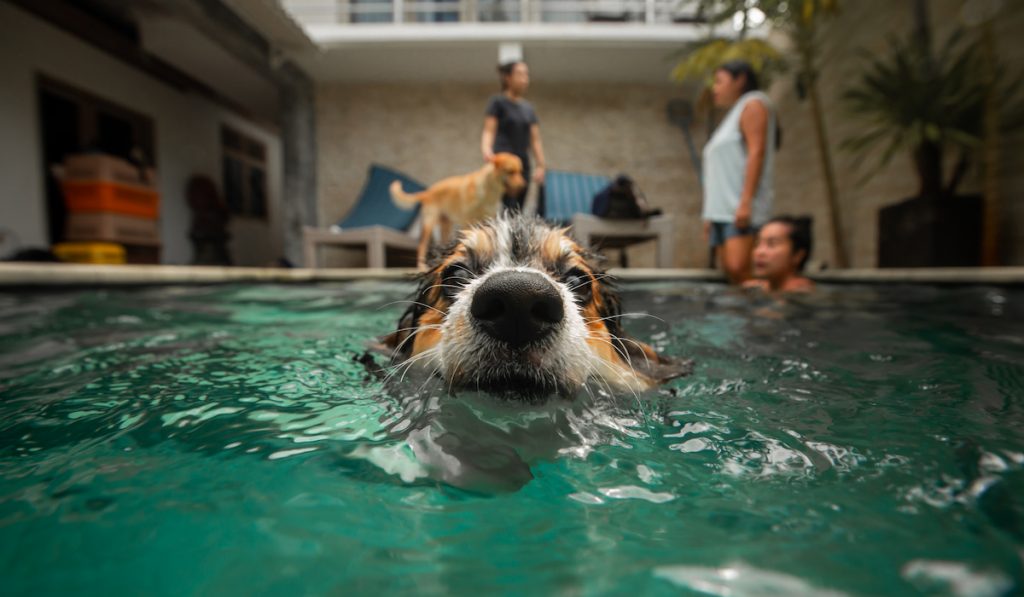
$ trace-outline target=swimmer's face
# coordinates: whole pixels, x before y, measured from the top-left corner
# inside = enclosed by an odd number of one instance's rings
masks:
[[[753,272],[755,277],[770,280],[781,280],[798,272],[804,251],[794,251],[793,244],[790,235],[791,231],[789,225],[779,222],[772,222],[765,225],[759,233],[753,254]]]

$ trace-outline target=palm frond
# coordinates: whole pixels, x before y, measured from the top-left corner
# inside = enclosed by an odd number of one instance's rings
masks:
[[[782,54],[768,42],[760,39],[747,39],[735,41],[723,39],[714,39],[697,47],[676,64],[671,73],[671,79],[678,82],[697,81],[710,85],[715,71],[721,64],[731,60],[742,59],[750,63],[757,72],[768,77],[783,68],[784,64]]]
[[[898,150],[915,152],[923,145],[967,151],[975,150],[981,143],[986,100],[989,93],[998,92],[1000,108],[1008,107],[1002,116],[1017,118],[1024,124],[1024,103],[1016,99],[1024,80],[994,77],[999,90],[992,90],[993,78],[985,78],[980,46],[962,31],[952,33],[932,54],[915,39],[889,38],[887,52],[879,56],[861,55],[865,66],[858,79],[841,93],[841,101],[847,112],[865,124],[866,128],[844,140],[840,147],[858,155],[858,164],[869,154],[877,155],[879,165],[887,164]]]

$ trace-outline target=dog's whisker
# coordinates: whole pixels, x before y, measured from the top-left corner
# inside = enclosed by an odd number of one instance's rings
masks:
[[[591,364],[591,378],[595,379],[605,392],[610,395],[614,393],[613,389],[608,381],[603,376],[599,374],[596,364]]]
[[[630,355],[627,353],[624,355],[625,359],[625,364],[633,375],[634,380],[636,378],[637,374]],[[607,344],[613,348],[616,348],[613,342],[602,338],[596,338],[595,336],[594,340]],[[627,381],[622,373],[613,369],[613,371],[618,377],[624,381]],[[644,359],[647,359],[646,354]],[[634,395],[638,396],[635,392]]]
[[[401,362],[391,367],[394,371],[388,377],[392,376],[400,370],[403,370],[403,379],[405,373],[413,365],[420,361],[428,358],[434,355],[435,349],[428,349]]]
[[[420,360],[424,358],[426,353],[421,353],[421,354],[402,361],[394,365],[385,367],[386,375],[386,380],[388,379],[398,372],[407,369]]]
[[[441,328],[440,324],[425,324],[419,327],[414,327],[402,328],[396,332],[399,333],[406,331],[410,331],[409,335],[396,345],[391,354],[392,359],[397,358],[407,343],[414,339],[417,333],[424,330],[435,329],[440,330]]]
[[[434,356],[435,356],[436,349],[429,349],[409,359],[409,365],[405,368],[399,381],[404,381],[406,375],[411,368],[411,366],[417,362],[427,359]],[[418,390],[422,390],[422,387],[427,383],[425,381]]]
[[[611,315],[599,318],[585,318],[586,322],[612,320],[617,319],[646,317],[654,319],[663,323],[666,323],[664,319],[648,313],[638,312],[628,312],[619,314]]]
[[[425,290],[431,290],[440,288],[445,289],[451,289],[460,290],[465,287],[463,285],[438,283],[427,287],[426,286]]]
[[[643,356],[646,364],[651,364],[651,359],[644,350],[645,345],[633,339],[618,336],[614,336],[613,338],[624,343],[629,343],[636,346]],[[614,340],[608,340],[600,337],[590,336],[591,339],[608,344],[617,351],[620,349],[615,345]],[[627,352],[624,356],[631,365],[632,362],[629,353]]]
[[[631,357],[627,352],[623,363],[628,370],[630,375],[627,377],[624,371],[613,368],[612,373],[625,385],[632,389],[633,385],[631,381],[635,382],[640,376],[635,367]]]
[[[450,373],[447,377],[448,377],[448,385],[447,390],[448,394],[452,394],[453,390],[454,383],[456,378],[455,373],[458,372],[461,365],[462,360],[457,357],[452,367],[449,369]]]
[[[404,372],[414,365],[416,361],[410,359],[402,362],[389,368],[384,380],[384,383],[388,383],[399,373],[403,373],[404,377]]]
[[[446,314],[445,312],[432,305],[431,305],[417,301],[405,300],[395,301],[388,304],[401,304],[403,303],[415,306],[421,306],[436,312],[442,315]]]

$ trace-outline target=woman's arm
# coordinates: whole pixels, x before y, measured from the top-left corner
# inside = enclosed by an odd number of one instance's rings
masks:
[[[740,118],[740,128],[747,148],[747,160],[744,175],[743,188],[741,193],[740,202],[735,218],[735,224],[737,228],[742,229],[749,227],[751,221],[752,205],[753,198],[756,193],[763,169],[768,122],[768,111],[761,101],[751,100],[745,106]]]
[[[481,151],[485,161],[491,161],[494,155],[493,150],[494,142],[496,134],[498,122],[496,116],[486,116],[484,122],[481,140]]]
[[[543,184],[546,164],[539,126],[538,124],[533,124],[530,129],[531,133],[531,148],[535,162],[535,169],[533,177],[538,184]]]

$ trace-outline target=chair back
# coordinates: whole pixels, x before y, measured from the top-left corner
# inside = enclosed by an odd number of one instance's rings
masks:
[[[407,231],[419,213],[419,206],[410,210],[402,209],[391,200],[389,188],[393,181],[398,180],[406,192],[415,193],[424,190],[426,186],[402,173],[390,168],[376,164],[370,164],[364,185],[356,203],[348,213],[337,225],[343,230],[376,225],[389,227],[401,231]]]
[[[573,215],[577,213],[591,214],[593,197],[610,183],[610,179],[605,176],[554,170],[547,170],[545,174],[545,187],[546,205],[545,218],[551,222],[567,226],[571,221]]]

